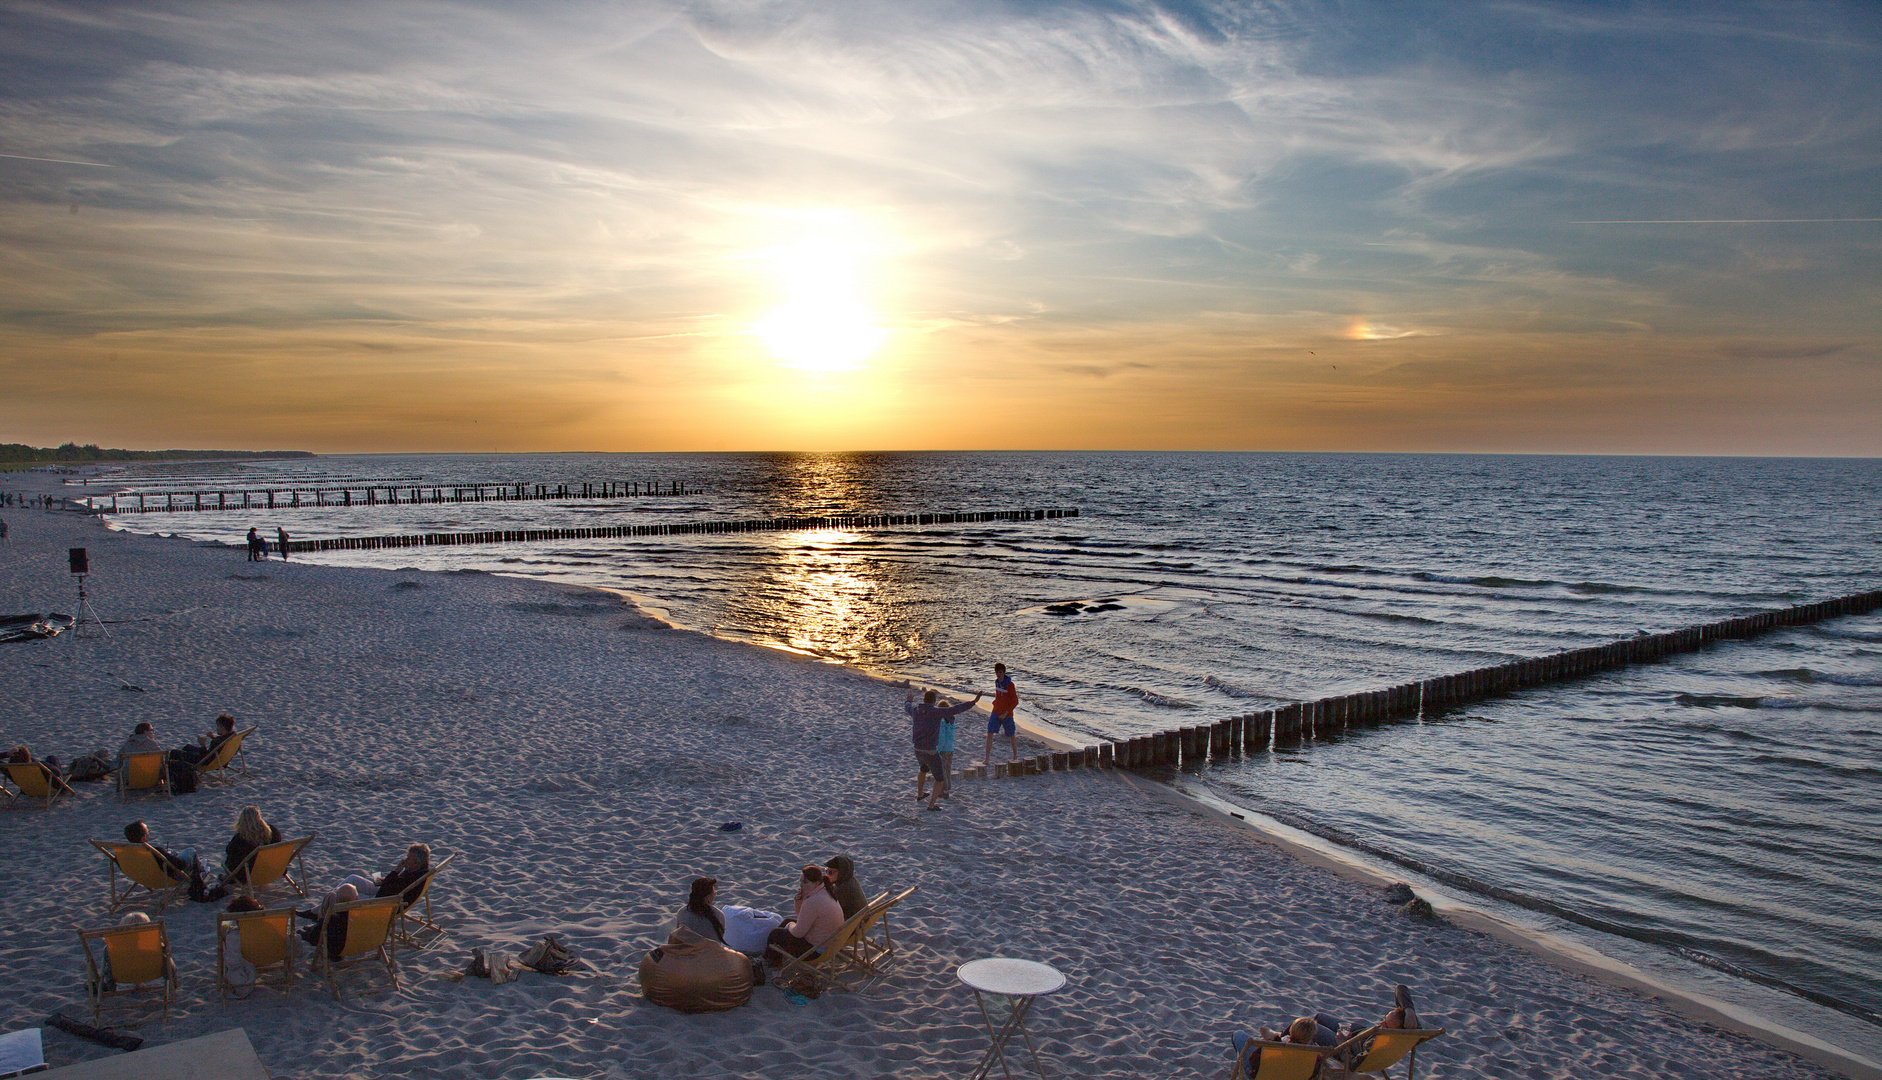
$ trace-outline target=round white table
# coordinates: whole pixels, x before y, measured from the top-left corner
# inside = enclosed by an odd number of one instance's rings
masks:
[[[1044,1080],[1045,1074],[1023,1021],[1036,998],[1056,992],[1066,984],[1066,978],[1050,965],[1031,961],[1007,958],[988,958],[963,964],[957,970],[958,979],[973,990],[992,1043],[972,1075],[974,1080],[985,1080],[997,1060],[1007,1080],[1012,1076],[1004,1061],[1003,1048],[1016,1032],[1025,1040],[1037,1074]],[[987,1009],[985,994],[1005,998],[1009,1013],[996,1031]]]

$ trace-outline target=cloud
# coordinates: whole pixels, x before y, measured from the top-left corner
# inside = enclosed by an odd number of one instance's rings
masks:
[[[508,384],[531,389],[547,356],[562,391],[606,395],[622,380],[675,393],[705,372],[728,387],[723,408],[758,410],[777,384],[749,328],[793,289],[763,254],[820,231],[839,231],[870,255],[859,288],[893,338],[875,363],[913,385],[964,370],[1049,401],[1053,377],[1122,387],[1171,415],[1210,392],[1185,365],[1239,333],[1253,349],[1306,349],[1348,333],[1389,348],[1443,348],[1482,364],[1496,341],[1551,341],[1603,353],[1620,337],[1655,336],[1671,355],[1703,349],[1771,372],[1832,340],[1874,349],[1873,234],[1829,225],[1750,233],[1703,228],[1594,230],[1567,221],[1639,217],[1849,216],[1878,184],[1875,19],[1858,5],[1626,13],[1490,2],[1411,14],[1380,5],[1106,2],[436,4],[393,1],[371,6],[16,4],[0,8],[0,57],[15,74],[0,93],[1,323],[24,352],[76,364],[131,335],[154,372],[172,364],[176,435],[256,393],[271,354],[364,386],[417,386],[455,364],[482,388],[463,407],[485,411]],[[596,436],[619,411],[542,409],[545,440]],[[0,406],[0,423],[87,415],[51,389]],[[732,432],[752,429],[750,411],[716,420]],[[370,432],[370,418],[309,429]]]

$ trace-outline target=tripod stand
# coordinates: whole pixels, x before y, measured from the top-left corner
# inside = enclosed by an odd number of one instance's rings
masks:
[[[74,642],[80,637],[81,631],[88,618],[106,638],[110,640],[110,635],[104,621],[90,601],[86,587],[87,574],[78,574],[78,605],[75,612],[71,638]]]

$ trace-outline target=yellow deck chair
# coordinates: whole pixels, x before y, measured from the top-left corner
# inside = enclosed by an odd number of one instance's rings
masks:
[[[286,840],[256,848],[248,858],[246,881],[240,883],[244,895],[254,897],[263,891],[279,885],[292,890],[297,896],[306,896],[303,849],[315,839],[318,834],[310,834],[303,838]],[[298,880],[290,870],[298,872]]]
[[[1238,1054],[1230,1080],[1309,1080],[1321,1074],[1322,1063],[1335,1052],[1334,1048],[1316,1045],[1250,1039]],[[1254,1066],[1248,1065],[1252,1058]]]
[[[1358,1033],[1347,1040],[1335,1051],[1336,1056],[1331,1062],[1338,1076],[1376,1074],[1387,1076],[1387,1070],[1409,1055],[1405,1079],[1410,1080],[1415,1076],[1415,1057],[1418,1046],[1445,1033],[1445,1029],[1393,1029],[1374,1027]]]
[[[767,955],[775,955],[780,965],[775,980],[781,985],[787,985],[801,975],[807,975],[824,987],[838,987],[853,993],[862,979],[845,979],[847,970],[854,967],[845,954],[854,944],[871,912],[867,906],[842,924],[823,946],[801,957],[794,957],[773,945],[767,945]]]
[[[167,756],[165,751],[149,751],[124,755],[121,759],[117,773],[117,790],[121,800],[129,801],[133,794],[149,794],[167,798],[170,794],[168,780]]]
[[[229,956],[229,938],[233,934],[241,958],[255,969],[254,986],[278,986],[285,992],[291,989],[295,978],[295,958],[299,942],[294,926],[296,913],[291,907],[273,910],[244,912],[218,912],[216,918],[217,942],[217,983],[224,999],[234,987],[227,979],[226,963]]]
[[[243,745],[246,737],[256,731],[258,727],[252,727],[237,731],[212,754],[195,765],[200,780],[206,783],[228,781],[233,782],[249,776]]]
[[[177,978],[164,925],[161,920],[77,931],[87,961],[88,973],[87,988],[95,1023],[99,1022],[108,999],[142,996],[154,990],[166,1020],[177,989]],[[109,966],[110,982],[106,982],[104,966],[91,945],[95,941],[99,943]]]
[[[173,877],[159,856],[147,844],[137,843],[89,840],[107,859],[109,898],[108,910],[113,912],[127,905],[154,905],[159,914],[188,888],[189,880]],[[118,885],[121,874],[126,880],[123,886]]]
[[[325,977],[336,999],[340,997],[337,975],[356,968],[383,965],[396,993],[399,988],[393,928],[399,914],[401,899],[398,895],[331,905],[322,916],[313,949],[313,969]],[[346,913],[345,935],[339,959],[331,959],[326,943],[328,922],[341,912]]]
[[[898,895],[891,897],[884,893],[864,909],[865,919],[855,939],[843,954],[846,961],[871,976],[885,975],[887,965],[896,951],[890,932],[888,913],[918,889],[912,886]],[[878,924],[881,928],[880,940],[871,940],[870,933]]]
[[[11,795],[8,808],[37,808],[48,809],[60,798],[68,794],[65,789],[54,784],[47,773],[47,767],[36,761],[27,763],[6,763],[0,766],[17,791]]]
[[[416,885],[418,893],[410,903],[402,905],[395,930],[399,943],[415,950],[422,950],[447,935],[445,930],[435,922],[432,914],[429,891],[434,879],[456,858],[454,853],[432,866]]]

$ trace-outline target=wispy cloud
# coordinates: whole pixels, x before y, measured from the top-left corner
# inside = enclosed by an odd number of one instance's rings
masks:
[[[1702,355],[1720,339],[1876,342],[1873,217],[1879,177],[1876,16],[1862,5],[1640,13],[1496,3],[1408,14],[1381,6],[1104,2],[456,4],[393,2],[368,6],[13,4],[0,11],[0,318],[20,347],[0,362],[7,377],[52,359],[86,373],[104,398],[144,382],[112,378],[111,350],[173,378],[175,424],[195,424],[264,381],[412,387],[451,369],[469,410],[522,386],[538,400],[546,361],[560,392],[593,394],[594,407],[536,405],[541,446],[607,445],[654,391],[715,380],[715,394],[664,399],[655,410],[739,431],[782,385],[751,326],[795,288],[764,255],[819,231],[839,232],[869,259],[857,286],[890,336],[861,386],[880,404],[895,378],[975,401],[981,377],[1049,399],[1055,376],[1209,414],[1192,429],[1232,433],[1235,395],[1197,392],[1195,359],[1244,352],[1275,385],[1314,346],[1442,349],[1480,364],[1501,339],[1609,351],[1617,334],[1663,338],[1669,353]],[[58,431],[97,411],[64,389],[0,403],[0,422]],[[353,420],[305,422],[311,440],[395,428],[361,392]],[[1670,233],[1644,219],[1791,219],[1784,229]],[[960,433],[967,445],[998,445],[1010,427],[990,421]],[[1348,424],[1326,417],[1333,442],[1371,422],[1356,404]],[[623,381],[644,389],[638,405],[607,405]],[[1328,379],[1317,358],[1295,371],[1304,386]],[[1109,433],[1128,432],[1129,406],[1113,401]]]

